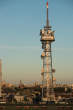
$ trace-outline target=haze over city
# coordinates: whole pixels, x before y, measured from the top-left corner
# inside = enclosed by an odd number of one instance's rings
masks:
[[[26,0],[0,0],[0,59],[2,59],[2,68],[3,80],[6,80],[10,82],[17,82],[20,80],[26,82],[41,81],[41,59],[40,57],[42,49],[41,50],[40,34],[40,30],[46,23],[46,7],[45,5],[47,0],[30,0],[32,1]],[[73,67],[72,69],[73,61],[73,21],[72,23],[73,17],[73,1],[71,0],[48,0],[50,5],[49,6],[49,14],[50,24],[52,27],[52,29],[56,31],[55,34],[55,44],[54,42],[52,46],[53,60],[53,68],[57,69],[56,70],[55,76],[57,80],[72,81],[73,75]]]

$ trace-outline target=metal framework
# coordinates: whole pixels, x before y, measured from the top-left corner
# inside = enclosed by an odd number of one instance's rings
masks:
[[[41,55],[41,57],[43,61],[42,69],[41,73],[42,77],[42,96],[43,98],[44,90],[43,91],[44,87],[45,83],[46,85],[46,91],[47,101],[53,101],[54,99],[53,83],[53,79],[52,68],[52,54],[51,47],[51,43],[55,41],[54,35],[54,31],[51,30],[51,26],[49,25],[48,12],[48,1],[46,5],[47,5],[47,16],[46,25],[43,30],[42,28],[40,31],[41,40],[40,38],[40,40],[42,44],[42,47],[43,51]]]

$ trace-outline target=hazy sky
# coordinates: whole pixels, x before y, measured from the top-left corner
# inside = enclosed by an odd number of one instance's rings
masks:
[[[17,82],[21,79],[23,82],[30,81],[32,82],[36,80],[36,81],[41,79],[41,60],[40,56],[42,51],[41,49],[40,34],[40,29],[43,28],[46,23],[46,0],[0,0],[0,57],[2,60],[2,66],[3,76],[3,80],[6,80],[10,82]],[[56,31],[55,33],[55,37],[56,41],[52,44],[53,56],[53,66],[56,70],[56,73],[53,75],[55,76],[57,80],[73,80],[73,0],[48,0],[49,1],[49,14],[50,24],[52,27],[52,29]]]

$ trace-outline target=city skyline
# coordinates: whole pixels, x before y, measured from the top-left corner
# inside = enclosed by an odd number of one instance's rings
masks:
[[[38,1],[31,0],[31,2],[28,0],[11,0],[13,1],[7,0],[8,1],[3,0],[5,1],[0,1],[0,59],[2,59],[2,68],[3,80],[11,81],[12,82],[22,80],[26,82],[35,81],[41,81],[41,75],[40,77],[41,69],[41,60],[40,55],[41,57],[41,52],[40,33],[40,29],[44,27],[46,24],[46,4],[47,0],[36,0]],[[48,0],[49,2],[49,15],[50,25],[51,25],[53,30],[56,30],[55,35],[56,40],[52,47],[53,61],[53,68],[57,69],[56,70],[55,76],[57,80],[72,80],[73,74],[73,68],[72,70],[73,61],[72,56],[73,58],[73,42],[72,44],[73,38],[73,29],[73,21],[72,23],[73,16],[72,12],[73,8],[72,6],[73,2],[72,0],[59,0],[61,1],[55,0]]]

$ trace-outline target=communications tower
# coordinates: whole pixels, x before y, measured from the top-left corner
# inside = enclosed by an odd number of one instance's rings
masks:
[[[42,77],[42,87],[43,85],[42,90],[42,96],[43,98],[44,90],[44,85],[46,85],[46,93],[47,101],[53,101],[54,99],[54,94],[53,85],[53,81],[52,66],[52,54],[51,47],[51,43],[55,41],[54,35],[54,31],[51,30],[51,27],[49,23],[48,14],[48,1],[46,5],[47,10],[47,14],[46,25],[43,30],[42,28],[40,31],[41,40],[40,38],[40,40],[42,44],[42,47],[43,51],[41,55],[42,60],[43,62],[42,61],[43,65],[42,63],[42,69],[41,73]]]

